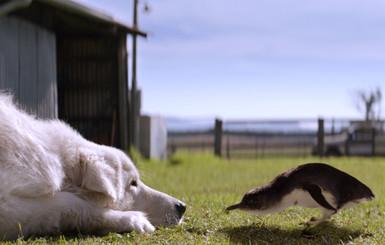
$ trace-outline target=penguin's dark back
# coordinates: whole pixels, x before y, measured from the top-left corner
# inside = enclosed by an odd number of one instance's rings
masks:
[[[290,184],[300,188],[305,184],[309,183],[316,184],[333,194],[341,205],[351,200],[374,196],[371,190],[364,184],[352,176],[327,164],[319,163],[308,163],[286,171],[280,174],[277,178],[280,176],[286,179],[286,184]]]

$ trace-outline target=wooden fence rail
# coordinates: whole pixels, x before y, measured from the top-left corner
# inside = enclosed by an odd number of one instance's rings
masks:
[[[175,132],[168,132],[168,149],[170,154],[181,150],[191,152],[203,151],[208,152],[214,152],[215,155],[228,158],[239,157],[258,157],[270,155],[291,155],[300,156],[312,154],[316,154],[322,157],[326,154],[327,147],[324,142],[327,135],[333,135],[340,134],[354,121],[350,120],[321,119],[290,120],[278,121],[280,120],[248,121],[223,121],[217,118],[211,127],[201,131]],[[374,145],[371,149],[377,149],[381,146]],[[373,144],[375,137],[373,136]]]
[[[266,132],[238,130],[233,130],[229,129],[229,124],[239,123],[242,124],[243,122],[228,122],[216,119],[212,128],[204,131],[169,132],[168,137],[168,155],[172,154],[177,151],[198,152],[212,152],[217,156],[230,158],[237,157],[257,157],[271,155],[308,155],[312,152],[312,148],[316,141],[316,132]],[[263,124],[270,124],[264,121]],[[257,123],[252,121],[252,124]],[[249,124],[250,122],[245,123]]]

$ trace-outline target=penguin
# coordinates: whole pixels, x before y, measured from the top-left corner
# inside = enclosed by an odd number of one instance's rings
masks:
[[[225,211],[240,210],[250,214],[261,215],[269,214],[281,211],[293,205],[310,208],[316,208],[320,209],[322,213],[322,217],[318,218],[313,217],[302,225],[316,225],[327,220],[341,209],[347,207],[352,207],[364,202],[373,200],[375,196],[367,186],[352,176],[329,165],[322,163],[309,163],[284,171],[276,177],[268,184],[254,189],[246,193],[240,203],[228,207]]]

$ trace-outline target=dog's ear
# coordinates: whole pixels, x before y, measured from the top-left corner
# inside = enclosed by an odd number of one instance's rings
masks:
[[[117,199],[117,195],[116,188],[114,184],[114,180],[116,177],[115,169],[108,165],[104,158],[102,156],[98,156],[96,153],[91,150],[87,149],[79,149],[80,159],[80,165],[82,168],[82,178],[81,187],[88,190],[103,194],[115,200]]]

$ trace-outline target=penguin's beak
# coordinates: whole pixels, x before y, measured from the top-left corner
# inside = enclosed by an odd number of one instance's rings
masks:
[[[232,205],[226,208],[225,212],[227,213],[232,210],[239,209],[240,204],[238,203],[239,204]]]

